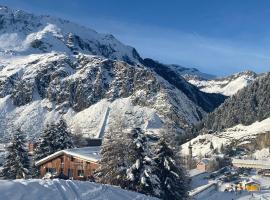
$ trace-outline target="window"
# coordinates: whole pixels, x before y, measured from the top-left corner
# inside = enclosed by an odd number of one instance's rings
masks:
[[[48,172],[52,174],[56,174],[57,173],[56,168],[46,168],[46,172]]]
[[[74,159],[75,158],[71,157],[71,161],[74,161]]]
[[[78,176],[80,177],[84,177],[84,170],[78,170]]]

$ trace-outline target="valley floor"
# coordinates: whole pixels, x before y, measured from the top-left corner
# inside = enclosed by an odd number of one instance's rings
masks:
[[[59,179],[49,180],[33,179],[31,180],[16,180],[12,181],[6,180],[0,180],[0,199],[3,200],[67,200],[126,200],[152,200],[156,199],[144,195],[133,192],[123,190],[115,187],[88,182],[75,181],[67,180],[57,180]]]

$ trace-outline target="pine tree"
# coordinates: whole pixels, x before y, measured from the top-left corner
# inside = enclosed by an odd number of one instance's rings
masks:
[[[74,148],[73,142],[72,141],[72,137],[71,133],[68,129],[66,122],[61,118],[57,124],[56,125],[56,130],[57,134],[54,141],[54,150],[57,151],[65,149]]]
[[[12,137],[11,143],[7,148],[7,155],[3,166],[2,175],[7,179],[25,178],[29,171],[29,162],[28,153],[26,149],[26,142],[25,137],[23,132],[22,132],[19,127],[14,133]]]
[[[130,162],[129,160],[131,152],[131,140],[127,136],[127,132],[124,131],[124,126],[122,118],[117,118],[112,122],[108,131],[105,135],[103,139],[101,151],[100,167],[95,174],[95,180],[100,183],[114,185],[119,186],[125,189],[127,188],[127,180],[126,171],[128,167]]]
[[[47,125],[39,139],[37,147],[35,151],[34,160],[37,161],[58,151],[75,147],[73,145],[71,134],[68,130],[67,125],[63,119],[61,118],[57,124],[51,123],[53,124],[47,124]],[[33,173],[32,171],[33,176],[39,176],[39,171],[34,165],[33,168]]]
[[[187,192],[189,188],[189,182],[184,169],[181,166],[179,159],[177,159],[173,151],[168,145],[164,138],[161,138],[156,147],[156,153],[155,151],[156,156],[154,159],[157,164],[157,169],[156,173],[160,181],[161,193],[159,197],[160,198],[164,200],[178,200],[187,199],[188,195]]]
[[[67,149],[75,147],[73,145],[71,134],[68,130],[66,122],[62,119],[61,118],[57,124],[47,124],[47,125],[40,138],[35,153],[35,159],[36,161],[54,153],[60,150],[61,150]]]
[[[47,124],[46,127],[40,137],[38,141],[37,147],[35,151],[35,155],[34,157],[36,161],[41,159],[55,152],[53,144],[53,142],[55,139],[56,132],[56,128],[55,124]]]
[[[155,163],[151,158],[151,156],[147,142],[147,138],[145,136],[143,131],[139,128],[136,128],[132,130],[130,134],[132,138],[132,147],[133,153],[130,155],[131,159],[130,159],[133,163],[127,171],[127,178],[129,181],[128,185],[128,189],[139,192],[145,194],[155,196],[159,196],[160,194],[159,183],[160,182],[158,178],[154,173],[156,169],[156,167]]]

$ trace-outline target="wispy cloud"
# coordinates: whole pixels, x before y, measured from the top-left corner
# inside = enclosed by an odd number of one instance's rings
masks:
[[[224,75],[249,69],[258,72],[270,71],[270,62],[269,49],[267,43],[269,44],[269,40],[257,42],[261,44],[257,46],[256,41],[241,42],[236,40],[227,40],[223,38],[211,38],[199,35],[196,33],[187,33],[162,27],[158,27],[135,24],[127,24],[105,19],[94,19],[86,24],[102,32],[109,32],[115,35],[119,40],[136,48],[143,57],[150,57],[165,63],[174,63],[191,67],[196,67],[205,72],[211,73],[219,75]],[[265,46],[260,45],[265,43]]]

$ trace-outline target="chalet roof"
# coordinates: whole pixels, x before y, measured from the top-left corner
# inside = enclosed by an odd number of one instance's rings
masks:
[[[69,155],[83,160],[88,161],[96,162],[100,160],[100,146],[90,146],[92,147],[77,148],[62,150],[48,156],[36,162],[35,165],[38,166],[61,155]]]
[[[209,164],[210,159],[206,158],[204,158],[200,160],[199,163],[204,163],[205,165]]]
[[[260,187],[260,183],[255,181],[251,181],[249,182],[248,182],[244,185],[259,185]]]

